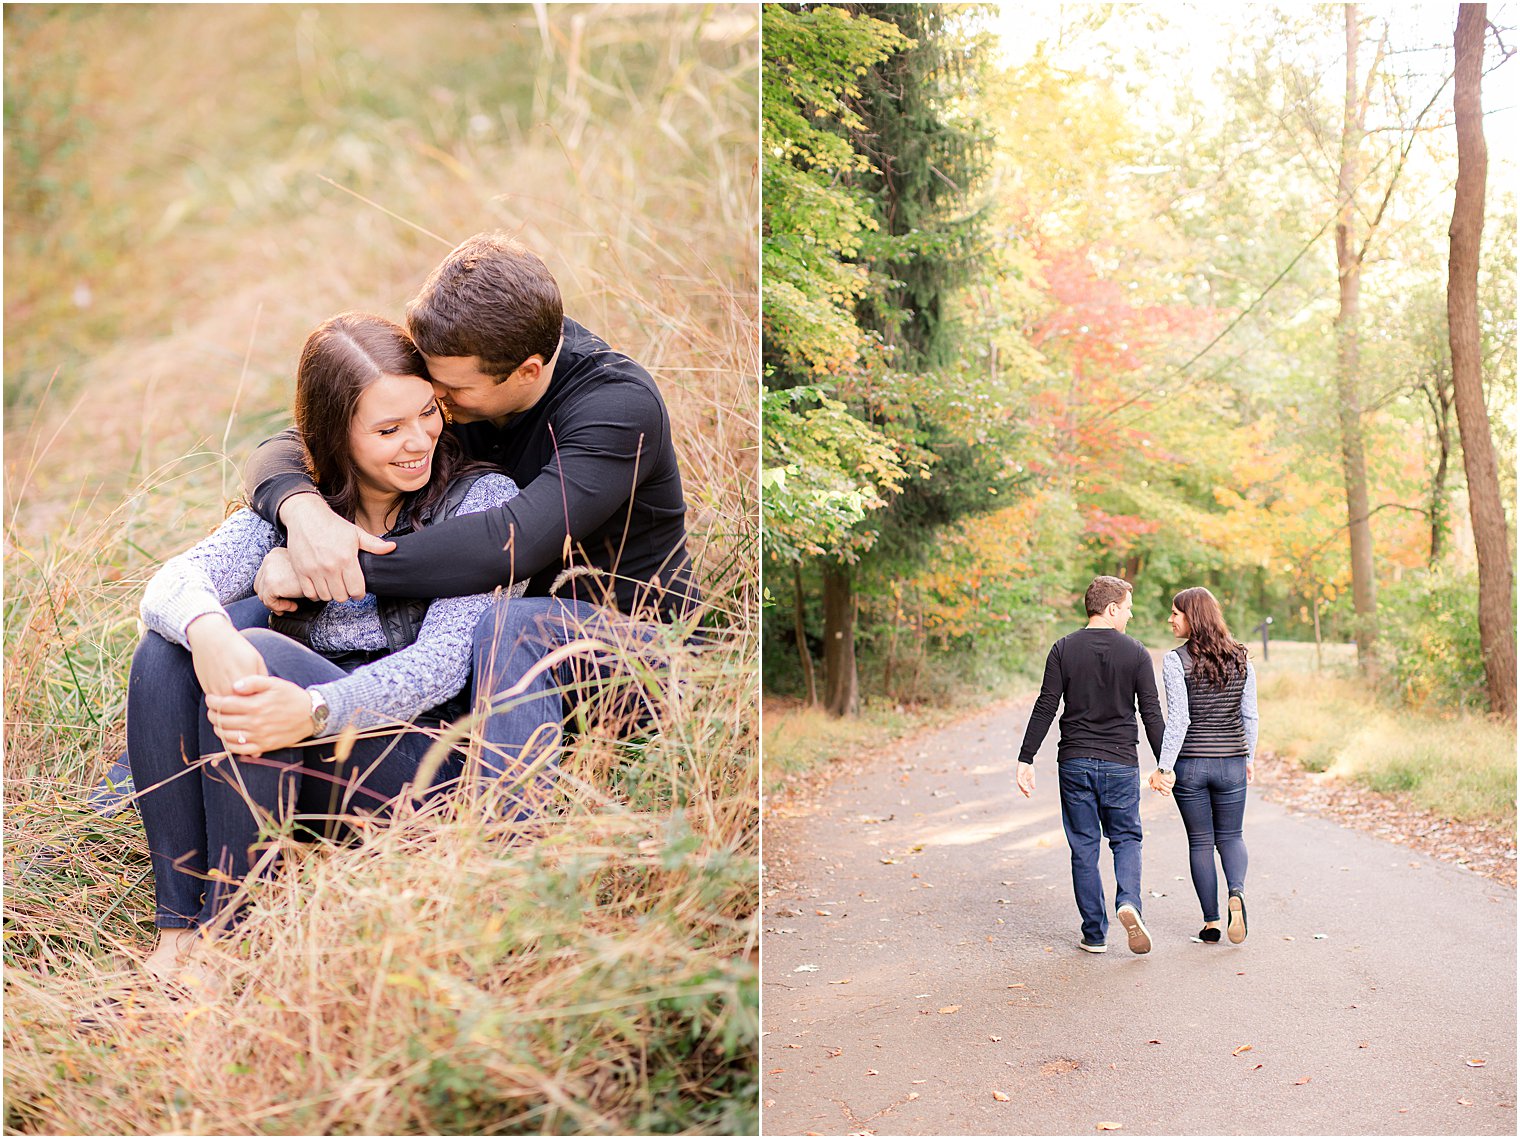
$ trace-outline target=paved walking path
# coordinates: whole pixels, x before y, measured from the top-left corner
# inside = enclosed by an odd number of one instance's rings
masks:
[[[1036,797],[1026,801],[1014,789],[1015,759],[1033,698],[906,742],[840,778],[800,816],[765,818],[762,1128],[766,1134],[1093,1134],[1106,1122],[1129,1134],[1516,1134],[1516,901],[1513,889],[1319,818],[1293,815],[1253,793],[1247,809],[1249,939],[1241,946],[1192,942],[1201,920],[1188,875],[1185,834],[1173,803],[1143,789],[1145,915],[1156,946],[1147,956],[1132,956],[1116,923],[1105,956],[1081,953],[1055,777],[1055,727],[1038,757]],[[1112,903],[1112,864],[1104,846],[1104,880]],[[1154,766],[1143,743],[1142,774]]]

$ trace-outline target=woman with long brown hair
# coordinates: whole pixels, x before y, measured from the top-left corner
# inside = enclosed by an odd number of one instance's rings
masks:
[[[300,817],[307,828],[332,837],[347,816],[384,813],[401,797],[427,798],[459,782],[464,756],[451,751],[431,776],[421,764],[441,723],[467,711],[458,701],[469,675],[474,626],[492,600],[485,594],[420,601],[374,597],[282,606],[287,612],[270,614],[254,596],[254,580],[265,555],[284,543],[283,533],[246,508],[233,512],[212,535],[163,565],[147,586],[140,612],[148,630],[134,657],[129,681],[127,730],[131,771],[153,865],[159,943],[145,963],[155,977],[208,981],[188,958],[199,936],[235,925],[244,906],[243,881],[272,867],[275,852],[260,841],[261,826]],[[307,339],[296,376],[295,428],[317,492],[340,514],[376,536],[397,536],[452,515],[492,509],[517,495],[517,487],[496,469],[466,462],[433,390],[424,360],[403,329],[379,316],[346,312],[323,323]]]
[[[1163,657],[1163,679],[1167,700],[1167,721],[1157,770],[1151,774],[1151,787],[1174,796],[1188,835],[1191,877],[1205,918],[1198,940],[1217,944],[1221,935],[1215,850],[1224,871],[1228,893],[1226,934],[1232,943],[1241,944],[1248,936],[1244,889],[1248,858],[1243,836],[1243,820],[1248,784],[1253,781],[1258,722],[1255,674],[1245,645],[1231,637],[1218,601],[1208,589],[1194,586],[1175,595],[1168,624],[1174,635],[1186,641]]]

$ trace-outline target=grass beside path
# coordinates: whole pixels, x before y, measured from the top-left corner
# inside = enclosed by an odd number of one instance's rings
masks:
[[[1513,726],[1468,713],[1435,716],[1387,704],[1351,675],[1282,672],[1263,676],[1261,688],[1262,725],[1261,746],[1288,758],[1307,770],[1355,782],[1380,793],[1406,793],[1414,805],[1458,821],[1516,822],[1516,740]]]
[[[943,705],[910,705],[865,701],[857,718],[837,718],[816,707],[806,707],[797,699],[767,696],[763,705],[763,766],[766,792],[776,791],[789,776],[797,776],[825,764],[898,741],[918,732],[943,726],[988,706],[986,697],[968,695]]]

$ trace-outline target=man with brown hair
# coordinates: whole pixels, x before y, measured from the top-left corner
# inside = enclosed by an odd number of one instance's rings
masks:
[[[1132,584],[1114,576],[1099,576],[1088,586],[1084,600],[1088,624],[1056,642],[1048,654],[1041,688],[1020,749],[1017,785],[1026,798],[1035,788],[1034,758],[1063,700],[1057,760],[1063,825],[1070,849],[1074,891],[1082,922],[1081,949],[1095,953],[1106,952],[1108,921],[1099,862],[1101,839],[1106,836],[1112,849],[1116,882],[1116,916],[1126,929],[1131,951],[1148,953],[1152,941],[1141,917],[1141,826],[1139,814],[1137,703],[1153,755],[1160,755],[1164,730],[1152,659],[1142,643],[1124,633],[1133,610]]]
[[[513,686],[511,699],[496,699],[483,729],[490,775],[555,753],[562,713],[558,686],[564,666],[536,667],[557,647],[588,635],[611,645],[636,645],[653,635],[648,620],[673,621],[688,617],[699,602],[686,547],[684,494],[667,409],[648,371],[563,314],[559,287],[542,260],[506,234],[488,233],[469,238],[445,258],[407,307],[408,328],[426,360],[434,388],[467,455],[507,471],[522,492],[500,508],[442,522],[393,541],[369,534],[329,511],[305,471],[299,445],[288,432],[261,444],[245,472],[253,509],[289,530],[288,546],[273,553],[259,573],[259,597],[340,601],[366,594],[428,598],[478,593],[527,579],[526,597],[498,604],[477,627],[474,685],[477,696],[498,697]]]

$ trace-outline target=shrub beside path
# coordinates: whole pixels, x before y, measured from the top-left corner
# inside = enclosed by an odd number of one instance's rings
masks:
[[[1197,944],[1198,908],[1188,877],[1185,833],[1172,802],[1143,790],[1145,915],[1156,946],[1146,957],[1131,955],[1116,924],[1106,956],[1081,953],[1055,778],[1055,729],[1039,755],[1036,796],[1026,802],[1013,787],[1017,749],[1032,705],[1031,696],[840,765],[834,778],[771,803],[765,829],[762,1131],[768,1134],[1083,1134],[1113,1123],[1129,1134],[1515,1134],[1516,903],[1513,886],[1321,816],[1296,814],[1254,788],[1247,812],[1249,937],[1243,946]]]

